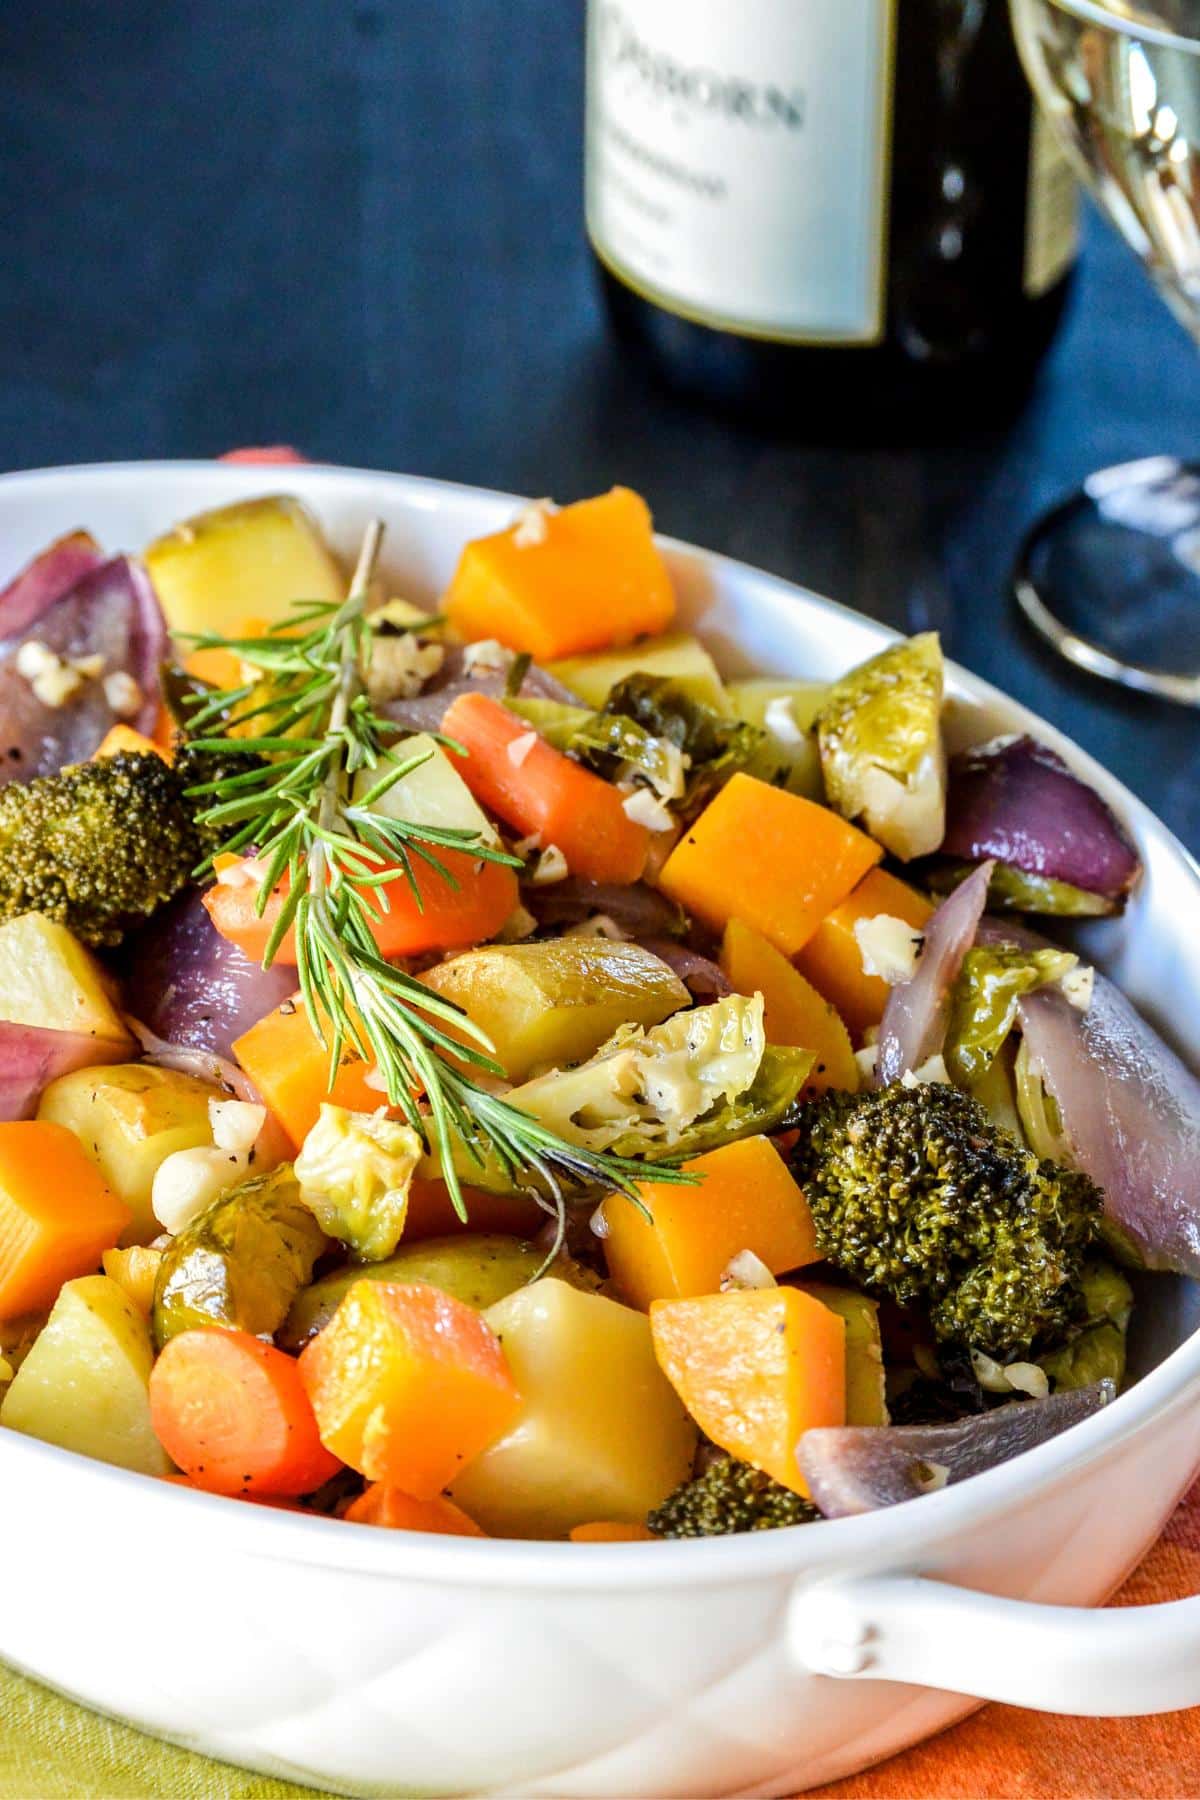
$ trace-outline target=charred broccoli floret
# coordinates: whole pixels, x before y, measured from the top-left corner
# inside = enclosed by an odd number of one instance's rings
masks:
[[[94,946],[112,945],[180,891],[207,852],[183,789],[195,772],[180,773],[155,754],[126,753],[72,766],[24,785],[12,783],[0,789],[0,922],[34,910],[66,925],[81,941]]]
[[[822,1517],[814,1504],[759,1470],[730,1456],[715,1460],[705,1473],[681,1484],[646,1519],[650,1531],[663,1538],[705,1537],[770,1529],[811,1522]]]
[[[1084,1174],[1039,1159],[993,1126],[978,1101],[944,1082],[908,1087],[898,1084],[856,1096],[832,1091],[801,1109],[791,1165],[810,1205],[823,1255],[868,1289],[927,1307],[934,1334],[942,1341],[977,1349],[1003,1361],[1027,1355],[1037,1343],[1057,1338],[1084,1310],[1080,1281],[1085,1251],[1094,1238],[1102,1207],[1102,1194]]]

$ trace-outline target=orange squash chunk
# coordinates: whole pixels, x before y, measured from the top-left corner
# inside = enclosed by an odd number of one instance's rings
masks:
[[[863,973],[861,951],[853,930],[857,921],[885,914],[902,919],[919,931],[925,927],[934,910],[930,902],[912,887],[883,870],[876,869],[867,874],[850,895],[828,913],[797,957],[797,968],[837,1010],[856,1039],[881,1020],[890,988],[881,978]]]
[[[824,915],[841,902],[882,855],[881,847],[829,809],[740,772],[732,778],[686,832],[662,868],[657,882],[662,891],[717,932],[733,917],[742,918],[788,956],[794,956],[812,936]]]
[[[568,1534],[570,1542],[585,1543],[621,1543],[643,1541],[657,1541],[654,1534],[644,1525],[634,1522],[595,1521],[573,1527]]]
[[[520,1398],[498,1340],[479,1312],[430,1286],[362,1280],[351,1286],[330,1322],[302,1352],[298,1364],[327,1449],[371,1480],[390,1483],[421,1501],[435,1497],[469,1461],[505,1432],[519,1408]]]
[[[675,616],[675,597],[666,564],[653,540],[651,514],[644,500],[626,487],[615,487],[608,493],[545,513],[533,528],[519,523],[466,544],[441,608],[465,639],[495,638],[515,651],[527,651],[541,661],[626,643],[641,635],[662,632]]]
[[[386,1102],[386,1095],[367,1083],[372,1068],[350,1046],[345,1047],[332,1089],[329,1084],[329,1051],[315,1035],[302,1000],[299,996],[272,1010],[233,1043],[233,1051],[239,1063],[297,1151],[317,1119],[324,1101],[358,1112],[373,1112]]]
[[[645,1310],[656,1300],[718,1293],[723,1272],[739,1251],[752,1250],[776,1275],[820,1260],[814,1223],[803,1195],[771,1141],[761,1136],[739,1140],[683,1164],[704,1178],[696,1187],[639,1182],[638,1194],[651,1216],[645,1219],[632,1202],[614,1194],[603,1205],[607,1234],[603,1241],[609,1271],[624,1300]]]
[[[158,755],[165,761],[171,762],[169,751],[159,742],[146,736],[129,725],[119,723],[112,726],[92,755],[91,760],[108,758],[121,753]]]
[[[63,1282],[96,1272],[104,1251],[114,1248],[133,1218],[129,1208],[107,1187],[96,1166],[73,1133],[57,1122],[35,1120],[0,1123],[0,1320],[51,1307]]]
[[[730,1292],[699,1298],[657,1301],[651,1309],[651,1326],[657,1361],[700,1428],[721,1448],[760,1469],[798,1493],[809,1492],[795,1461],[795,1447],[802,1433],[813,1427],[839,1426],[845,1423],[845,1329],[843,1320],[808,1294],[784,1287]]]
[[[847,1029],[834,1007],[754,928],[735,918],[726,925],[720,956],[721,969],[735,991],[748,996],[760,991],[764,997],[766,1038],[770,1044],[802,1047],[814,1051],[816,1059],[804,1092],[814,1094],[833,1088],[857,1092],[860,1076]]]
[[[388,1483],[378,1482],[368,1487],[347,1509],[343,1515],[346,1520],[393,1529],[403,1529],[447,1535],[482,1537],[488,1535],[464,1512],[443,1495],[421,1501]]]

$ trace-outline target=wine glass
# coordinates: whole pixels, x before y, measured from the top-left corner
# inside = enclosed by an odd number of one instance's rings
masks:
[[[1010,0],[1018,50],[1036,96],[1067,153],[1107,215],[1141,259],[1171,310],[1200,345],[1200,0],[1155,0],[1154,11],[1119,0]],[[1149,457],[1096,473],[1079,491],[1036,523],[1021,547],[1013,587],[1026,616],[1063,656],[1092,673],[1185,703],[1200,705],[1200,468],[1169,457]]]

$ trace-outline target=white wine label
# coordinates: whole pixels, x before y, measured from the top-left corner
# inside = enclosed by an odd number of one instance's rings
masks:
[[[1076,257],[1079,240],[1079,190],[1070,163],[1041,107],[1033,104],[1029,164],[1023,285],[1026,293],[1034,298],[1046,292],[1063,276]]]
[[[588,232],[599,255],[626,284],[669,310],[720,329],[779,340],[867,344],[879,341],[884,329],[890,103],[896,0],[589,0],[586,178]]]

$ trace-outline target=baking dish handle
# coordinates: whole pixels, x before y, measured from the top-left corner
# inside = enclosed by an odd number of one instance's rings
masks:
[[[1132,1716],[1169,1712],[1200,1704],[1200,1599],[1105,1610],[1045,1605],[996,1597],[921,1576],[883,1575],[799,1586],[791,1599],[788,1629],[792,1653],[804,1670],[838,1678],[894,1680],[1048,1712],[1095,1716]]]

